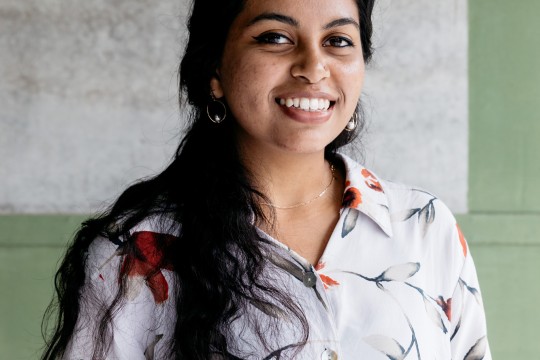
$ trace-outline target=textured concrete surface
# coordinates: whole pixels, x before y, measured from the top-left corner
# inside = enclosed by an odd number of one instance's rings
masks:
[[[448,204],[453,211],[461,213],[467,212],[468,142],[467,19],[467,0],[429,0],[401,1],[379,0],[375,13],[376,18],[374,42],[376,47],[373,62],[369,68],[364,97],[365,111],[369,119],[369,128],[366,134],[365,143],[366,162],[382,177],[422,187],[432,192]]]
[[[184,34],[185,1],[119,0],[111,3],[103,0],[89,1],[32,0],[22,1],[0,0],[0,153],[0,213],[84,213],[101,208],[131,182],[140,177],[149,175],[163,168],[176,146],[181,127],[181,117],[176,104],[176,70]],[[421,186],[435,193],[457,212],[466,212],[467,180],[467,31],[466,0],[418,0],[413,2],[381,0],[376,13],[376,55],[369,69],[364,100],[370,126],[364,138],[366,161],[382,177]]]

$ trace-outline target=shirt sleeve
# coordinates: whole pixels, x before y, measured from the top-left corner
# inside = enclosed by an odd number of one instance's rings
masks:
[[[86,265],[86,281],[80,296],[80,309],[79,316],[74,333],[63,358],[69,360],[88,359],[93,352],[96,344],[100,340],[98,336],[100,320],[105,310],[110,307],[119,288],[119,273],[123,257],[117,251],[117,245],[104,238],[98,238],[90,245]],[[110,345],[104,359],[109,360],[147,360],[146,354],[153,340],[156,336],[156,304],[143,276],[128,277],[128,287],[126,295],[113,313],[110,329],[106,336],[110,338]]]
[[[473,259],[471,255],[466,240],[457,225],[457,234],[463,250],[464,260],[452,298],[451,327],[451,337],[452,359],[462,359],[466,360],[477,359],[492,360],[489,346],[484,308],[476,271]]]

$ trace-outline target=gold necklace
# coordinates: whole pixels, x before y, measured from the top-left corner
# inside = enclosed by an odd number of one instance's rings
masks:
[[[331,175],[331,179],[327,186],[315,197],[309,200],[292,205],[288,206],[280,206],[270,203],[263,202],[260,204],[264,205],[269,206],[276,209],[291,209],[307,205],[312,202],[323,196],[327,191],[333,183],[333,182],[335,178],[335,169],[333,164],[330,164]]]

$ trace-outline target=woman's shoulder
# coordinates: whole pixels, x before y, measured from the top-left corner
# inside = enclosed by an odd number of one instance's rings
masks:
[[[172,265],[167,256],[167,250],[179,236],[180,228],[179,224],[166,215],[154,215],[145,218],[126,231],[124,235],[118,235],[114,228],[93,239],[88,248],[86,256],[86,274],[88,282],[96,285],[105,286],[107,294],[114,294],[118,291],[119,281],[123,276],[131,281],[144,278],[146,282],[155,280],[162,283],[166,280],[161,278],[162,274],[172,270]],[[167,289],[161,284],[157,284],[155,288],[151,288],[153,297],[157,300],[168,298]]]
[[[106,230],[100,231],[101,235],[95,237],[90,244],[87,252],[88,260],[97,261],[109,259],[111,255],[122,255],[121,250],[127,246],[140,244],[142,242],[148,242],[153,238],[155,242],[159,239],[173,239],[178,237],[180,232],[181,226],[169,214],[162,214],[148,216],[127,229],[121,229],[120,224],[116,223],[108,226]]]
[[[340,154],[345,166],[346,174],[346,189],[353,187],[358,192],[356,201],[360,203],[359,210],[363,207],[367,209],[377,207],[385,210],[379,210],[378,213],[383,214],[389,214],[393,222],[401,217],[407,218],[418,217],[423,221],[431,222],[436,220],[451,223],[455,223],[455,218],[452,212],[445,202],[434,193],[422,187],[388,179],[380,175],[375,171],[369,169],[347,155]],[[438,216],[434,216],[437,212]]]
[[[434,223],[445,226],[455,226],[456,220],[453,212],[449,207],[444,200],[439,197],[433,192],[422,187],[385,179],[381,179],[381,185],[385,191],[387,198],[389,211],[393,221],[406,221],[410,219],[415,219],[418,223],[426,225]]]

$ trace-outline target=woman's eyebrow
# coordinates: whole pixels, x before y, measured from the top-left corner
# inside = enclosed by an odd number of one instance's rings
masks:
[[[352,18],[341,18],[334,20],[324,26],[324,29],[327,30],[336,27],[343,26],[351,24],[354,26],[358,29],[360,29],[360,26],[358,22]]]
[[[294,19],[292,17],[277,13],[272,12],[270,13],[263,13],[259,15],[254,18],[248,23],[248,27],[258,22],[266,20],[270,20],[282,22],[292,26],[298,27],[298,22]]]
[[[248,23],[248,27],[258,22],[268,20],[277,21],[293,26],[298,27],[299,24],[297,20],[289,16],[273,12],[268,13],[263,13],[259,15],[254,18]],[[361,28],[358,22],[352,18],[340,18],[330,22],[322,28],[326,30],[336,27],[348,25],[352,25],[359,29]]]

